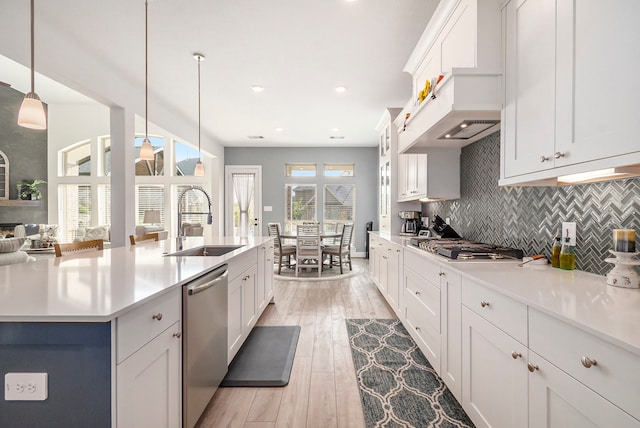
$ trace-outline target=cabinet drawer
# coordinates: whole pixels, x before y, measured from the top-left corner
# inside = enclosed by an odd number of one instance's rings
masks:
[[[411,297],[419,302],[424,309],[422,310],[424,318],[435,331],[440,332],[441,307],[440,292],[439,288],[431,284],[408,267],[405,271],[405,298]]]
[[[405,298],[405,320],[408,331],[409,330],[421,349],[436,371],[440,374],[440,342],[439,319],[438,320],[438,326],[434,325],[434,319],[433,314],[412,295],[408,294]]]
[[[117,318],[116,323],[116,347],[117,363],[120,363],[155,337],[173,324],[181,319],[181,287],[166,293],[156,298],[140,307],[134,309]]]
[[[405,251],[404,260],[404,264],[435,286],[439,286],[440,282],[440,267],[438,264],[427,259],[426,255],[419,255],[410,250]]]
[[[254,248],[239,255],[232,258],[228,263],[228,275],[229,281],[231,281],[252,266],[257,264],[257,248]]]
[[[555,318],[549,316],[533,309],[529,309],[529,327],[530,349],[548,360],[556,366],[635,417],[640,420],[640,407],[637,402],[640,395],[640,356],[618,347],[609,342]],[[583,365],[583,358],[595,360],[596,364],[588,368],[589,362],[585,360]]]
[[[462,303],[470,309],[496,326],[523,344],[527,345],[527,307],[523,304],[468,279],[463,277],[462,282]]]

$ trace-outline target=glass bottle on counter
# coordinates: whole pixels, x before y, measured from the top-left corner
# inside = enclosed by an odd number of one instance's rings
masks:
[[[562,245],[561,243],[560,228],[558,228],[552,245],[551,254],[551,263],[552,267],[560,268],[560,256]]]
[[[567,236],[561,250],[559,258],[560,266],[561,269],[570,270],[575,270],[575,254],[574,247],[570,244],[570,240],[569,236]]]

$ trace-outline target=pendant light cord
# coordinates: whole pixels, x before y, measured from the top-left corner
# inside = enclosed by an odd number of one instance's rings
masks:
[[[34,57],[34,33],[35,35],[34,28],[34,0],[31,0],[30,22],[31,30],[30,28],[31,34],[31,93],[35,93],[35,88],[34,83],[35,75],[34,68],[35,70]]]
[[[199,55],[198,60],[198,141],[199,159],[201,159],[201,99],[200,76],[200,68],[201,58]]]
[[[148,0],[145,0],[145,138],[148,139]]]

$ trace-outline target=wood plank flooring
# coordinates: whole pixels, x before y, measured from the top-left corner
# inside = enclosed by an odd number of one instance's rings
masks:
[[[314,282],[274,281],[276,303],[268,306],[257,325],[301,325],[301,330],[289,384],[281,388],[219,388],[204,413],[199,428],[237,427],[246,428],[289,427],[357,428],[365,426],[357,383],[344,318],[396,318],[394,314],[367,275],[363,274],[350,278],[330,281]],[[354,258],[354,264],[366,273],[368,260]]]

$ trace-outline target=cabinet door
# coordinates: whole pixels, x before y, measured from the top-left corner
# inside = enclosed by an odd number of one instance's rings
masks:
[[[504,176],[509,177],[552,168],[555,136],[556,47],[555,0],[513,0],[505,7],[505,96],[504,121],[502,125]]]
[[[273,272],[273,264],[270,260],[271,258],[268,251],[268,245],[265,244],[260,247],[259,251],[257,268],[256,283],[256,309],[259,313],[266,307],[267,301],[267,292],[266,288],[269,274],[268,270],[269,264],[271,267],[271,272]],[[273,249],[271,249],[271,256],[273,253]]]
[[[442,311],[441,358],[441,376],[458,401],[462,402],[462,352],[461,347],[462,341],[461,336],[462,332],[461,321],[461,276],[453,270],[442,268],[440,287]]]
[[[636,0],[620,0],[613,2],[606,0],[581,0],[576,2],[557,1],[558,38],[557,43],[557,113],[556,152],[564,155],[556,160],[556,166],[571,164],[640,151],[636,132],[632,124],[636,123],[640,106],[640,80],[637,76],[637,70],[640,65],[640,49],[636,46],[640,36],[640,27],[637,22],[640,15],[640,3]],[[545,31],[538,29],[538,38]]]
[[[378,287],[383,295],[383,296],[387,296],[388,280],[389,259],[388,250],[387,252],[388,247],[383,246],[378,253]]]
[[[405,200],[410,197],[409,191],[408,176],[408,166],[407,164],[409,155],[398,155],[397,163],[398,165],[397,181],[398,195],[398,200]]]
[[[415,160],[415,165],[416,173],[415,171],[416,189],[416,197],[422,198],[428,196],[428,161],[427,154],[414,154]]]
[[[257,307],[256,267],[255,266],[242,275],[243,289],[243,312],[242,316],[243,322],[243,337],[246,337],[256,323],[258,314]]]
[[[117,427],[176,427],[181,426],[181,353],[180,322],[176,322],[116,367],[116,373]]]
[[[401,266],[402,268],[402,250],[394,247],[389,247],[387,252],[388,256],[388,266],[387,273],[388,277],[387,284],[387,292],[386,297],[389,304],[399,317],[401,315],[400,304],[400,299],[402,279]]]
[[[529,427],[534,428],[543,427],[574,428],[595,427],[640,428],[640,422],[632,417],[543,358],[532,351],[529,351],[529,362],[535,370],[529,374]]]
[[[477,427],[508,428],[527,426],[527,365],[525,360],[527,353],[526,347],[466,307],[462,305],[462,404],[471,419]]]
[[[229,283],[228,288],[228,353],[227,362],[230,363],[242,344],[243,336],[243,308],[244,284],[243,277],[239,276]]]
[[[273,258],[274,250],[274,246],[273,242],[270,242],[266,249],[265,260],[264,279],[265,306],[269,304],[274,294],[274,289],[273,285],[274,277],[274,262]]]

